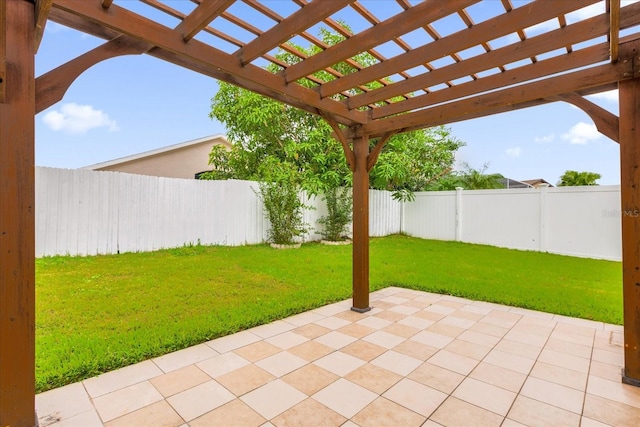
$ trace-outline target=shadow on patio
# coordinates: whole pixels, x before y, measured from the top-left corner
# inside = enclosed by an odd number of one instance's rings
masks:
[[[441,426],[637,426],[640,421],[640,389],[620,383],[623,362],[622,327],[459,298],[389,287],[371,294],[373,310],[361,315],[350,310],[350,299],[150,360],[36,396],[36,406],[41,426],[303,426]]]

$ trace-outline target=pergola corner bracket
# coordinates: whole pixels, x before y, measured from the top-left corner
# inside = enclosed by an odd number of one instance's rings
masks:
[[[367,158],[367,170],[369,173],[375,165],[377,161],[382,150],[387,143],[391,137],[397,133],[397,130],[384,134],[376,144],[370,153]]]
[[[327,113],[322,111],[318,111],[319,115],[330,125],[334,132],[335,136],[341,144],[344,152],[347,163],[352,173],[355,169],[355,155],[353,149],[350,147],[344,131],[340,128],[337,121],[331,115]]]
[[[579,108],[587,114],[593,121],[598,131],[614,141],[619,143],[619,117],[605,109],[588,100],[574,92],[547,98],[550,101],[563,101],[571,104]]]

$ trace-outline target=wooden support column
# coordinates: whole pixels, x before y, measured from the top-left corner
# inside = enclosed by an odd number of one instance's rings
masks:
[[[369,153],[369,137],[365,135],[354,139],[354,145],[355,163],[353,179],[353,303],[352,310],[358,312],[365,312],[370,310],[369,299],[369,173],[367,164]]]
[[[619,82],[620,125],[621,193],[623,281],[624,357],[625,363],[622,381],[640,387],[640,75],[636,79]],[[636,50],[635,55],[636,62],[640,65],[640,55]]]
[[[0,39],[4,41],[4,52],[0,52],[0,62],[6,63],[6,71],[1,83],[4,99],[0,101],[0,426],[22,427],[35,425],[35,247],[34,132],[35,96],[34,67],[35,45],[35,23],[34,2],[27,0],[0,0]]]

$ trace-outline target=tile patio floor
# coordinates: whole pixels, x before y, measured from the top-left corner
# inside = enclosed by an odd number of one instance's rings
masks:
[[[388,288],[371,294],[372,311],[364,314],[352,313],[350,299],[147,361],[35,396],[40,426],[126,426],[422,426],[640,426],[640,389],[620,383],[622,360],[622,327],[458,298],[396,288]]]

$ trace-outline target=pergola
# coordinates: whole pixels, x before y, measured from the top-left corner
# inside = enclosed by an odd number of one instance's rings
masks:
[[[71,83],[84,71],[99,62],[120,55],[147,54],[220,80],[229,82],[323,117],[332,127],[354,176],[353,310],[363,312],[369,310],[368,176],[388,138],[394,134],[563,100],[587,112],[600,132],[620,144],[622,217],[625,364],[622,381],[640,386],[640,93],[640,2],[621,7],[620,0],[424,0],[295,0],[274,2],[259,0],[193,0],[179,4],[163,0],[118,1],[108,0],[0,0],[0,426],[34,425],[35,305],[34,115],[61,100]],[[104,44],[40,76],[34,76],[34,58],[48,20],[106,40]],[[589,101],[583,96],[618,88],[619,92],[619,118]],[[330,47],[313,35],[321,25],[345,36],[343,41]],[[290,45],[289,41],[317,45],[319,52],[309,57]],[[281,48],[300,59],[293,65],[285,64],[274,55]],[[369,67],[361,65],[353,57],[366,51],[378,61]],[[344,62],[351,66],[351,73],[341,74],[333,65]],[[337,21],[342,16],[354,29],[352,33]],[[274,63],[281,71],[273,74],[264,67]],[[317,79],[317,71],[325,71],[329,79]]]

